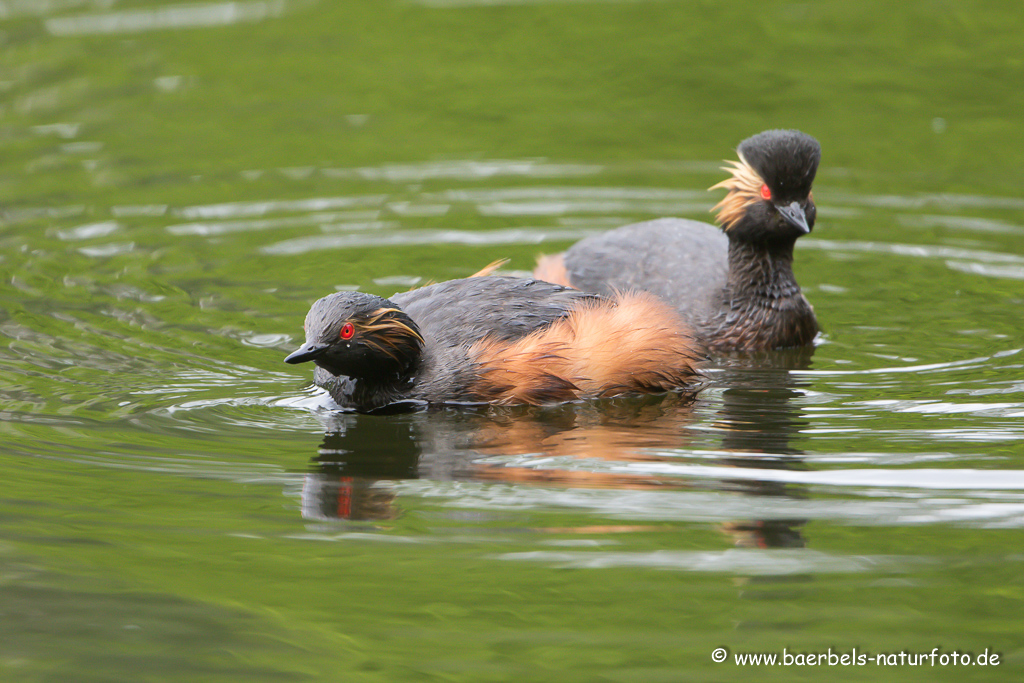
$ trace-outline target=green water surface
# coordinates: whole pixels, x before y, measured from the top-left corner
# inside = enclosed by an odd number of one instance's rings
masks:
[[[0,681],[486,681],[1017,680],[1022,668],[1024,477],[1024,193],[1024,14],[1007,2],[688,2],[669,0],[252,0],[182,4],[137,0],[3,0],[0,17]],[[814,350],[713,363],[708,388],[693,404],[668,396],[536,409],[454,409],[385,417],[333,413],[305,367],[281,363],[300,340],[308,303],[333,290],[358,289],[382,295],[469,274],[502,257],[505,272],[526,274],[537,256],[617,225],[668,215],[708,220],[721,163],[744,137],[772,127],[800,128],[822,141],[818,225],[797,247],[796,273],[824,328]],[[996,654],[995,665],[740,666],[734,654],[784,652]]]

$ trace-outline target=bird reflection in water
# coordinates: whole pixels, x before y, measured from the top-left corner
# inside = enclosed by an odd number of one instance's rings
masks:
[[[686,426],[692,421],[693,396],[674,393],[540,407],[464,407],[386,415],[332,413],[325,425],[327,430],[303,487],[303,516],[312,519],[387,519],[396,515],[390,504],[395,497],[385,481],[416,478],[444,481],[516,482],[586,488],[646,488],[685,487],[678,482],[668,482],[664,478],[591,471],[584,468],[540,468],[501,462],[501,458],[566,457],[576,460],[649,461],[665,459],[646,450],[685,447],[688,437]]]
[[[395,493],[388,482],[395,480],[417,478],[421,451],[412,425],[406,416],[367,416],[350,413],[335,413],[328,418],[328,429],[313,461],[316,470],[305,475],[302,493],[302,514],[304,518],[318,520],[340,519],[355,520],[384,520],[393,518],[398,514],[394,505]]]
[[[802,452],[793,446],[792,439],[808,423],[801,419],[799,407],[793,403],[806,383],[790,371],[809,368],[814,348],[809,346],[761,353],[752,358],[726,360],[715,380],[725,388],[722,394],[722,406],[714,425],[722,434],[721,450],[729,454],[720,460],[721,465],[738,468],[792,470],[803,467]],[[807,545],[801,530],[807,520],[768,518],[736,521],[723,524],[723,529],[739,547],[758,548],[798,548]],[[798,498],[803,496],[792,484],[760,479],[721,480],[722,489],[753,496]]]
[[[698,479],[664,475],[606,471],[586,465],[588,461],[681,463],[687,450],[707,447],[707,416],[701,430],[694,430],[695,410],[712,400],[673,393],[541,407],[462,407],[384,415],[331,413],[325,425],[326,433],[303,489],[303,516],[312,519],[385,520],[397,516],[394,480],[421,478],[436,481],[505,482],[575,488],[726,491],[749,496],[796,497],[791,484],[753,479]],[[710,433],[722,435],[717,463],[728,468],[794,469],[803,461],[791,441],[804,424],[792,400],[800,395],[801,380],[789,370],[808,367],[814,349],[766,352],[753,359],[726,359],[712,373],[714,384],[723,388]],[[742,547],[804,547],[801,529],[805,520],[765,518],[730,521],[720,526],[735,545]],[[634,531],[653,527],[628,524],[602,531]]]

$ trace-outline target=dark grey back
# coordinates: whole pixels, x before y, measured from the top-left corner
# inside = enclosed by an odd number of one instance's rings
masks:
[[[653,293],[676,308],[687,320],[698,326],[715,312],[720,304],[720,296],[728,281],[728,238],[720,229],[707,223],[677,218],[663,218],[625,226],[581,241],[565,252],[563,258],[571,282],[582,290],[608,295],[615,291],[641,290]]]
[[[548,325],[567,314],[574,305],[582,301],[597,299],[596,295],[540,281],[508,277],[487,276],[449,281],[394,295],[389,299],[401,307],[417,324],[425,341],[424,353],[416,381],[409,398],[428,401],[448,401],[471,400],[469,389],[476,380],[476,367],[467,353],[471,345],[486,337],[504,341],[514,341]]]

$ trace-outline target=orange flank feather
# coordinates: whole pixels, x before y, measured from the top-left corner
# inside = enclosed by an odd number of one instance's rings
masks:
[[[534,278],[543,281],[568,287],[573,287],[569,279],[564,263],[562,254],[556,254],[552,255],[542,255],[538,258],[536,267],[533,274]]]
[[[470,356],[477,364],[478,380],[474,388],[483,401],[502,404],[524,403],[538,404],[633,393],[658,393],[692,385],[700,379],[696,366],[704,352],[676,312],[648,292],[617,293],[613,300],[587,301],[549,326],[511,343],[485,339],[471,346]]]

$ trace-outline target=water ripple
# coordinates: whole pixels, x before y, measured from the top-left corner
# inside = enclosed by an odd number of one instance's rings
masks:
[[[434,244],[458,244],[475,246],[513,244],[537,244],[548,241],[563,241],[577,240],[598,232],[593,230],[566,229],[520,228],[516,229],[475,231],[449,230],[412,230],[385,232],[375,232],[371,234],[349,234],[316,236],[284,241],[262,247],[260,251],[265,254],[276,255],[295,255],[327,249],[341,249],[363,247],[377,247]]]
[[[1017,197],[1002,197],[940,193],[915,195],[864,195],[835,192],[830,194],[830,201],[878,208],[917,209],[929,206],[938,206],[954,208],[970,207],[974,208],[1024,210],[1024,199]]]
[[[736,548],[723,551],[689,551],[661,550],[645,552],[577,551],[537,551],[506,553],[494,557],[501,560],[544,562],[567,568],[594,569],[629,567],[698,572],[732,573],[753,576],[781,576],[797,574],[910,571],[922,563],[921,558],[886,556],[844,556],[803,549],[782,549],[760,550]]]
[[[270,200],[247,202],[235,202],[193,206],[174,210],[175,214],[187,219],[223,219],[261,216],[272,213],[324,211],[346,208],[382,205],[388,197],[384,195],[355,195],[355,196],[321,197],[293,200]]]
[[[108,236],[120,230],[121,228],[120,224],[115,221],[104,221],[106,222],[93,223],[82,225],[66,230],[61,230],[57,231],[57,235],[60,239],[69,241],[76,240],[84,240]]]
[[[606,4],[632,4],[648,2],[660,2],[665,0],[411,0],[416,3],[428,7],[441,9],[480,6],[503,6],[549,4],[585,4],[589,3]]]
[[[970,274],[982,275],[988,277],[1024,280],[1024,266],[995,266],[978,263],[974,263],[950,260],[945,262],[948,267],[954,270]]]
[[[999,528],[1018,528],[1024,526],[1024,498],[1017,492],[983,491],[973,494],[965,489],[958,490],[956,498],[925,495],[914,489],[889,489],[882,487],[824,489],[828,496],[811,498],[776,495],[741,495],[726,491],[564,488],[545,489],[508,485],[437,482],[411,480],[395,483],[399,492],[441,502],[451,508],[482,510],[537,510],[568,509],[619,519],[670,522],[732,522],[736,520],[829,520],[845,524],[869,526],[893,526],[960,523],[966,525]],[[984,498],[986,494],[1004,496],[1004,500]]]
[[[750,480],[780,482],[794,484],[849,487],[889,487],[973,491],[988,490],[1024,490],[1024,470],[1006,470],[943,469],[925,468],[901,469],[884,468],[872,469],[845,469],[806,471],[777,469],[745,468],[646,462],[642,463],[628,463],[610,467],[610,471],[649,475],[653,474],[726,480]]]
[[[894,243],[851,241],[837,241],[812,238],[806,238],[800,242],[801,246],[830,251],[854,251],[940,259],[953,259],[961,261],[975,261],[985,263],[1001,263],[1024,264],[1024,257],[1015,254],[929,245],[914,245]]]
[[[164,6],[152,9],[138,9],[107,13],[79,15],[47,19],[44,24],[48,32],[55,36],[66,36],[127,33],[136,33],[155,30],[178,29],[187,29],[255,22],[280,16],[285,11],[286,3],[282,0],[228,2]]]
[[[935,215],[907,215],[899,217],[900,222],[905,225],[913,227],[941,227],[984,232],[1014,234],[1024,234],[1024,227],[990,219],[971,217]]]
[[[445,162],[431,162],[419,164],[392,164],[373,167],[349,168],[325,168],[320,172],[326,177],[346,179],[380,180],[394,182],[406,182],[439,179],[476,180],[502,176],[518,176],[542,178],[584,176],[599,173],[603,168],[597,165],[553,163],[540,159],[512,160],[493,159],[489,160],[464,160]]]
[[[249,220],[232,220],[217,222],[196,222],[170,225],[165,228],[169,233],[176,235],[221,235],[238,232],[258,231],[314,225],[320,226],[345,222],[362,221],[359,225],[378,227],[385,225],[379,222],[373,222],[379,215],[379,211],[357,211],[315,212],[309,214],[271,219]],[[246,210],[239,208],[240,212]]]
[[[1022,349],[1007,349],[992,355],[939,363],[922,364],[894,367],[872,368],[853,370],[824,369],[804,370],[795,369],[789,372],[796,376],[824,376],[857,375],[893,374],[906,373],[942,373],[967,368],[974,369],[988,365],[991,360],[1018,354]]]

